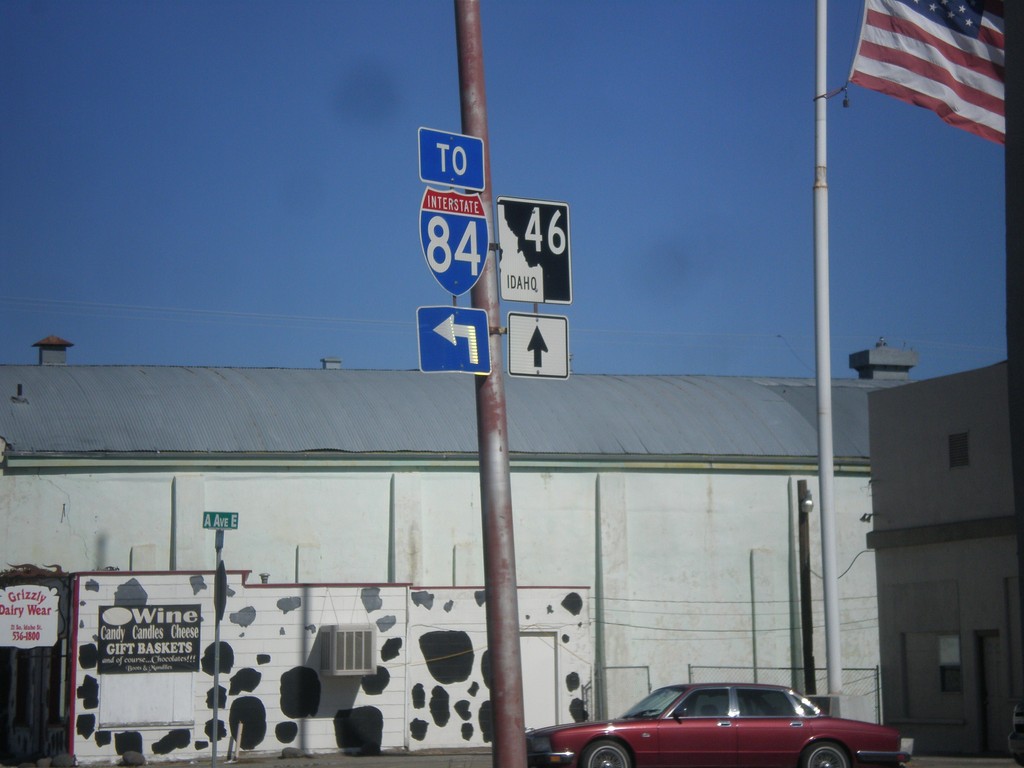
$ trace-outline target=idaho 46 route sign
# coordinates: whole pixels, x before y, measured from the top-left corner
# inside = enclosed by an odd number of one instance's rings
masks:
[[[420,232],[422,249],[428,266],[442,287],[455,296],[463,294],[472,288],[482,273],[490,242],[485,211],[479,194],[463,194],[453,191],[439,191],[428,187],[424,193],[420,208]]]
[[[569,205],[563,202],[503,197],[497,197],[497,224],[501,252],[500,265],[500,294],[502,300],[541,303],[572,304]]]

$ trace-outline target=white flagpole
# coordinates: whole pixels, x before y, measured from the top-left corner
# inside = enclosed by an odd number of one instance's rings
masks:
[[[815,147],[814,218],[816,377],[818,429],[819,504],[821,520],[822,558],[827,670],[829,694],[841,694],[842,678],[839,620],[833,477],[834,471],[831,382],[829,303],[828,206],[826,121],[827,97],[827,0],[816,0]]]

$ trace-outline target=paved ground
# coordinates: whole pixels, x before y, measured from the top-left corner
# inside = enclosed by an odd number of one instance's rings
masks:
[[[286,758],[242,755],[237,762],[218,762],[217,768],[492,768],[492,757],[490,753],[474,751],[400,754],[356,757],[337,754],[318,754],[305,758]],[[1017,768],[1011,757],[930,756],[918,755],[909,764],[909,768]],[[199,768],[210,765],[209,761],[192,763],[160,764],[161,768],[165,766],[193,766]]]

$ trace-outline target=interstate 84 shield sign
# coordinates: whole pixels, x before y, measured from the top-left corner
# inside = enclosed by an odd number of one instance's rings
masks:
[[[488,229],[484,208],[479,194],[463,194],[453,191],[439,191],[428,187],[424,192],[420,212],[420,232],[422,249],[428,266],[442,287],[454,295],[460,295],[470,290],[482,273],[489,245]]]

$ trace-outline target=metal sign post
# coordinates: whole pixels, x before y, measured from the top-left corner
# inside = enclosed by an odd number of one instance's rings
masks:
[[[215,530],[216,572],[214,586],[215,623],[214,637],[212,714],[211,729],[211,768],[216,768],[217,763],[219,732],[219,709],[220,641],[220,628],[226,606],[227,588],[226,571],[222,557],[224,541],[224,529],[238,529],[238,514],[227,512],[203,512],[203,529]]]
[[[215,610],[214,662],[211,736],[212,740],[211,763],[212,768],[216,768],[219,736],[219,684],[220,662],[220,627],[222,611]],[[217,593],[220,586],[219,574],[223,566],[222,553],[224,537],[224,530],[217,530],[215,546],[218,578],[215,578],[215,592],[214,597],[215,607],[219,606],[221,601]]]
[[[493,768],[511,768],[525,765],[527,761],[524,733],[524,703],[510,475],[508,456],[508,432],[501,343],[496,331],[501,325],[495,259],[487,258],[481,278],[472,289],[472,307],[487,311],[491,350],[491,375],[476,377],[476,395],[484,557],[487,633],[491,665],[494,742],[492,761]],[[488,134],[479,0],[455,0],[460,98],[463,133],[483,138],[486,159]],[[486,215],[491,216],[490,162],[485,159],[485,184],[481,196]]]

